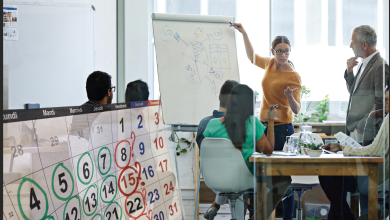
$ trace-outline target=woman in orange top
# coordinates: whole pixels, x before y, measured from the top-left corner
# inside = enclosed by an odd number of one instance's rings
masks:
[[[292,62],[288,60],[291,49],[290,41],[284,36],[278,36],[273,40],[272,45],[271,52],[274,57],[262,57],[254,53],[254,51],[247,34],[241,23],[232,23],[235,25],[230,25],[242,33],[246,50],[247,56],[252,63],[265,70],[264,76],[262,80],[263,96],[260,113],[260,121],[267,126],[267,116],[268,106],[272,105],[279,104],[274,126],[274,135],[275,139],[274,144],[274,151],[282,151],[287,136],[294,134],[293,119],[293,113],[298,114],[301,106],[300,99],[302,87],[301,86],[301,79],[299,75],[296,71]],[[286,195],[291,195],[283,201],[283,220],[292,219],[293,215],[294,199],[294,195],[292,191],[288,191]],[[267,134],[267,129],[264,133]]]

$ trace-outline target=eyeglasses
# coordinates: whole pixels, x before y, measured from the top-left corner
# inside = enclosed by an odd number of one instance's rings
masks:
[[[113,91],[111,92],[115,92],[116,87],[114,86],[109,89]]]
[[[284,52],[286,55],[290,55],[288,54],[292,51],[290,49],[286,50],[285,51],[281,50],[276,51],[275,49],[271,49],[275,51],[274,52],[278,55],[283,55]]]

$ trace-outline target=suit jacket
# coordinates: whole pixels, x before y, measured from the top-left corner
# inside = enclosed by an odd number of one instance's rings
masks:
[[[366,120],[370,112],[376,110],[383,108],[383,96],[384,92],[383,83],[383,62],[385,62],[385,81],[388,86],[389,72],[389,66],[380,55],[380,53],[373,56],[365,68],[362,74],[354,92],[356,79],[353,73],[348,75],[346,69],[345,72],[344,77],[346,81],[347,88],[350,94],[346,122],[346,134],[348,135],[357,128],[363,132],[365,126]]]

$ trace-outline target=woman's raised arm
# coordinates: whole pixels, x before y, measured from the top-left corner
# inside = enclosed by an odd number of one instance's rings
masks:
[[[252,56],[254,51],[248,36],[246,32],[241,23],[233,23],[234,25],[229,24],[230,27],[234,27],[236,29],[241,33],[242,33],[244,41],[246,52],[248,59]]]

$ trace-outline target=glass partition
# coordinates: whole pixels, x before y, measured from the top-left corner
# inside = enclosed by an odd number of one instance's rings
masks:
[[[150,38],[149,51],[154,48],[154,59],[148,59],[148,66],[154,66],[155,79],[152,85],[144,86],[138,85],[136,91],[126,91],[126,102],[111,104],[93,103],[89,106],[3,111],[3,189],[4,193],[3,218],[8,219],[143,219],[147,220],[208,219],[220,218],[233,219],[384,219],[388,213],[389,138],[388,99],[389,70],[388,63],[388,22],[384,17],[388,16],[388,1],[382,0],[275,0],[271,1],[205,0],[158,0],[131,4],[144,10],[144,19],[153,17],[145,31]],[[141,87],[154,93],[158,100],[146,100]],[[126,50],[132,50],[131,45],[142,44],[133,38],[133,44],[127,44]],[[135,33],[127,29],[124,33]]]
[[[231,156],[230,150],[235,149],[242,154],[244,161],[253,177],[252,192],[245,192],[241,199],[237,200],[237,219],[243,218],[241,204],[247,210],[245,218],[266,219],[272,215],[277,219],[325,219],[337,216],[354,217],[377,214],[379,220],[388,206],[388,184],[381,185],[383,179],[388,181],[388,136],[383,132],[388,130],[385,113],[378,110],[385,109],[385,89],[388,82],[388,46],[386,42],[388,26],[384,18],[389,11],[382,8],[388,3],[382,0],[369,0],[353,1],[349,0],[305,1],[294,0],[252,1],[216,1],[212,0],[186,1],[155,1],[154,12],[176,14],[231,16],[245,28],[245,35],[236,29],[234,33],[239,67],[240,85],[246,85],[254,92],[250,128],[246,127],[247,135],[251,140],[253,156],[247,158],[235,138],[234,132],[239,132],[239,127],[231,130],[224,122],[226,118],[219,105],[222,98],[223,82],[219,82],[220,99],[215,100],[215,112],[210,112],[201,118],[208,118],[197,125],[197,134],[178,132],[174,135],[177,140],[191,141],[195,137],[197,146],[184,150],[180,143],[178,162],[184,165],[183,172],[192,166],[180,160],[191,149],[196,149],[193,159],[196,173],[199,153],[201,178],[194,177],[195,191],[200,188],[198,196],[200,205],[193,214],[188,212],[184,215],[199,218],[222,214],[214,208],[219,198],[211,189],[218,186],[208,182],[210,178],[228,175],[227,168],[207,167],[214,162],[222,164],[232,170],[236,170],[232,161],[227,165],[225,160]],[[376,45],[353,35],[355,28],[367,24],[375,31]],[[213,139],[222,137],[232,141],[226,150]],[[233,181],[245,186],[244,171]],[[361,67],[369,58],[376,51],[380,52],[361,71]],[[272,152],[268,152],[264,142],[258,142],[263,138],[274,147]],[[217,124],[224,132],[222,136],[218,136],[213,129]],[[155,80],[159,75],[159,62],[155,60]],[[211,157],[212,146],[218,146],[217,154]],[[274,116],[269,111],[269,107],[276,104]],[[366,52],[369,44],[376,49],[362,54],[362,50]],[[155,92],[163,91],[157,88],[162,85],[155,81]],[[246,36],[250,41],[252,49],[246,47]],[[378,203],[378,209],[372,205],[368,206],[364,203]],[[240,122],[238,115],[233,121],[238,126]],[[192,189],[189,183],[182,190]],[[339,197],[330,199],[335,192]],[[382,64],[373,63],[377,58]],[[189,180],[182,176],[182,183]],[[378,194],[373,193],[374,188],[378,189]],[[197,116],[189,113],[188,118]],[[159,49],[154,41],[155,50]],[[375,143],[375,153],[369,150],[374,148]],[[287,38],[278,39],[279,35]],[[205,130],[208,136],[202,135]],[[350,66],[347,71],[347,61]]]

